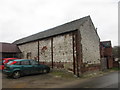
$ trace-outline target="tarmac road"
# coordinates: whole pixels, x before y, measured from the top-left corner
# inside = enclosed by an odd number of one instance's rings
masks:
[[[3,75],[2,78],[2,87],[5,88],[118,88],[118,85],[119,85],[120,85],[120,84],[119,80],[118,79],[118,73],[117,71],[115,72],[110,72],[101,76],[99,76],[91,78],[86,78],[84,79],[80,78],[76,80],[77,79],[71,79],[59,77],[57,77],[51,74],[51,73],[43,75],[35,75],[22,77],[18,79],[15,79],[7,78],[6,75]],[[118,83],[119,82],[119,83],[119,84]]]
[[[74,79],[71,80],[71,77],[70,79],[59,77],[55,75],[51,72],[50,73],[44,74],[31,75],[20,77],[22,78],[15,79],[7,77],[5,74],[2,74],[2,88],[50,88],[51,86],[60,85],[62,83],[68,82],[71,81]]]
[[[72,85],[63,86],[62,88],[118,88],[119,86],[117,85],[120,85],[120,81],[118,79],[119,75],[118,77],[118,72],[111,72],[111,73],[98,77],[93,78],[86,80],[82,82],[79,82],[75,83]]]

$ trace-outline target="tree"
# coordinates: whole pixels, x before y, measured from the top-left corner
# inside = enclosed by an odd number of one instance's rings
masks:
[[[120,46],[114,46],[113,49],[113,55],[115,58],[119,58],[120,60]]]

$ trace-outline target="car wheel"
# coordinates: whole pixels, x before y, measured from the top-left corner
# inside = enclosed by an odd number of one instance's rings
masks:
[[[20,75],[20,71],[15,71],[12,76],[14,79],[20,78],[21,74]]]
[[[50,71],[50,69],[48,69],[47,72],[48,74]]]
[[[48,72],[47,69],[43,69],[43,73],[47,73]]]

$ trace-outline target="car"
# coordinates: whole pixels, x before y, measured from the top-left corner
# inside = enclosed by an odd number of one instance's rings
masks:
[[[5,65],[3,72],[5,74],[15,79],[20,78],[22,76],[33,74],[45,73],[49,73],[50,71],[50,67],[46,65],[40,64],[36,61],[35,60],[23,59],[18,59],[10,61],[6,64]]]
[[[12,60],[19,59],[17,58],[3,58],[1,62],[0,63],[0,70],[3,70],[4,68],[4,64],[5,64]]]
[[[3,58],[3,62],[4,64],[9,62],[10,60],[14,60],[19,58]]]

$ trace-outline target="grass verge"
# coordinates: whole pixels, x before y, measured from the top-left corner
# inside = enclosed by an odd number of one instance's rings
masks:
[[[65,70],[53,70],[51,73],[53,76],[62,78],[71,79],[75,79],[76,78],[73,73],[69,72]]]
[[[110,70],[120,71],[120,68],[116,67],[112,68]]]

